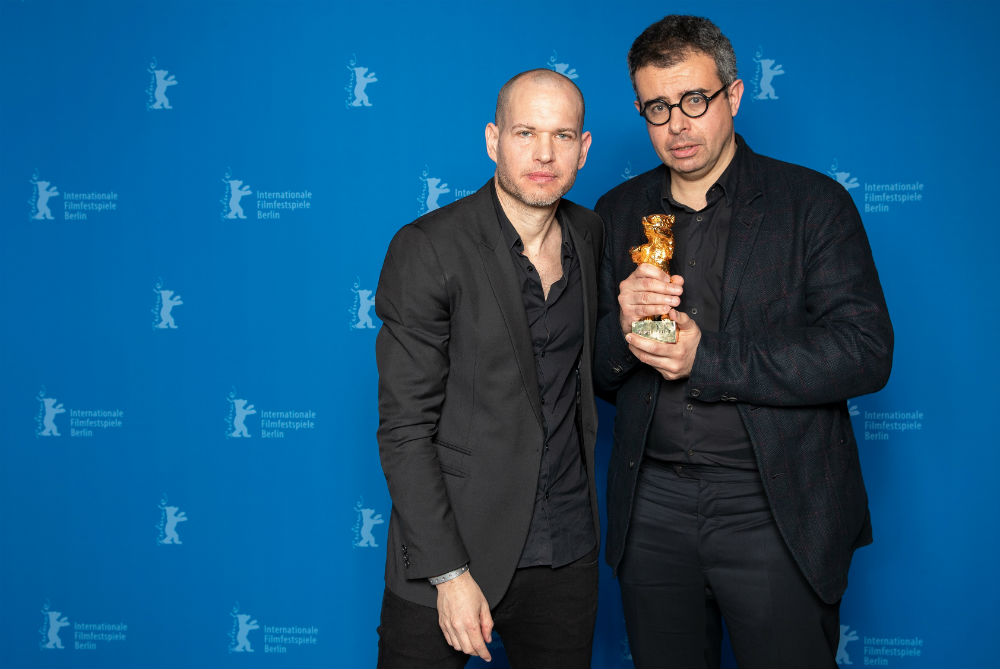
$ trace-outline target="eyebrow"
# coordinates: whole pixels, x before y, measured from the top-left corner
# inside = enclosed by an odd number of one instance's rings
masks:
[[[650,102],[659,101],[670,103],[668,99],[664,96],[657,96],[642,102],[642,107],[650,103]],[[696,92],[699,93],[706,94],[709,89],[710,88],[702,87],[686,90],[681,96],[682,97],[688,93]]]
[[[511,126],[511,130],[515,131],[523,129],[534,131],[537,130],[537,127],[523,123],[516,123]],[[576,128],[572,127],[555,128],[554,132],[559,133],[565,133],[569,132],[576,133],[580,131]]]

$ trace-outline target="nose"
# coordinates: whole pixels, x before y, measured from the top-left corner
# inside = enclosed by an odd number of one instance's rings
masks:
[[[679,109],[679,106],[671,110],[671,114],[667,124],[669,129],[672,134],[680,134],[688,129],[690,118]]]
[[[553,161],[553,139],[549,133],[539,133],[535,149],[535,159],[542,163],[547,163]]]

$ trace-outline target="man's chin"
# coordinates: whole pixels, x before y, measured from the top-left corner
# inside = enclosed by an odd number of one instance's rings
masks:
[[[566,191],[560,189],[557,191],[531,189],[533,190],[520,190],[513,196],[527,206],[539,208],[545,208],[557,204]]]
[[[703,175],[706,165],[700,162],[688,161],[678,161],[672,160],[669,162],[664,161],[669,170],[673,173],[688,178],[697,178]]]
[[[521,200],[523,203],[533,207],[542,208],[549,207],[557,203],[561,199],[561,195],[557,196],[545,195],[547,196],[526,197]]]
[[[511,184],[505,179],[499,179],[499,185],[503,191],[524,205],[535,208],[547,208],[557,204],[562,197],[569,191],[573,183],[557,182],[550,183],[545,186],[539,186],[535,184]]]

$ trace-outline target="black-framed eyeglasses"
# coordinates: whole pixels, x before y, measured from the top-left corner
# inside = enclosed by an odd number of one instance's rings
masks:
[[[729,83],[711,95],[707,95],[699,91],[689,91],[683,94],[679,102],[671,105],[662,99],[654,99],[645,103],[639,113],[650,124],[656,126],[666,124],[670,119],[672,109],[678,106],[687,117],[694,118],[702,116],[707,112],[710,102],[728,89]]]

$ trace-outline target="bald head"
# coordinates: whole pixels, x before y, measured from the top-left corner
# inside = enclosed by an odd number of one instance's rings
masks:
[[[529,83],[556,89],[561,88],[570,93],[579,101],[579,130],[583,127],[585,112],[584,99],[582,93],[573,81],[564,75],[549,69],[540,68],[523,72],[514,76],[503,85],[498,95],[494,121],[497,126],[504,127],[511,97],[515,90],[526,83]]]

